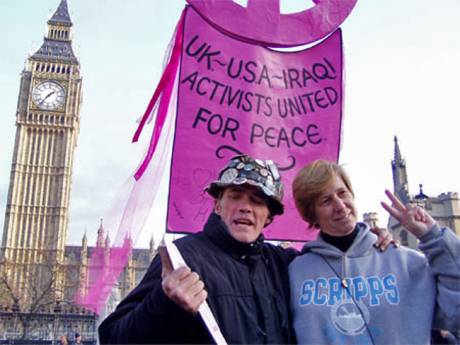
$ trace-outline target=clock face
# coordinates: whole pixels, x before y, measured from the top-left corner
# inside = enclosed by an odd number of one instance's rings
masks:
[[[63,87],[58,83],[49,81],[45,81],[35,86],[32,92],[32,97],[33,101],[40,109],[53,110],[59,108],[63,106],[65,101],[65,91]]]

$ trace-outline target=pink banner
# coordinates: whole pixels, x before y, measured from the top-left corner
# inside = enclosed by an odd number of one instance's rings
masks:
[[[298,52],[279,52],[230,38],[209,25],[192,8],[188,8],[185,18],[174,145],[173,149],[167,222],[168,232],[185,233],[200,231],[213,207],[213,200],[202,191],[217,175],[219,171],[234,154],[246,153],[256,158],[271,159],[277,163],[280,169],[285,187],[285,215],[278,217],[263,233],[267,239],[305,241],[316,235],[298,216],[292,199],[291,182],[296,172],[306,163],[317,158],[324,158],[337,161],[340,143],[343,92],[342,87],[342,41],[340,28],[317,46]]]

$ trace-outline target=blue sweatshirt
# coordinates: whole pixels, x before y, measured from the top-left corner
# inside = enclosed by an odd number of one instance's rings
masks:
[[[365,224],[358,223],[359,232],[350,248],[345,253],[320,238],[305,245],[301,256],[297,257],[289,266],[291,293],[291,307],[295,332],[299,344],[383,344],[429,344],[431,328],[439,328],[455,331],[460,330],[460,239],[448,228],[440,228],[436,225],[420,238],[419,248],[424,254],[404,247],[397,248],[390,246],[384,253],[373,247],[376,237]]]

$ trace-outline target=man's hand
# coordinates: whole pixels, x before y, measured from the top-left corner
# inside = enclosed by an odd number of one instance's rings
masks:
[[[388,229],[384,228],[376,228],[378,227],[370,229],[373,233],[377,235],[378,237],[377,241],[374,243],[374,247],[378,248],[382,252],[386,250],[390,244],[392,244],[396,247],[399,247],[399,241],[395,240],[394,240],[393,236],[389,231]]]
[[[411,204],[405,205],[395,196],[388,190],[386,190],[385,193],[393,204],[390,207],[386,202],[381,202],[381,204],[386,211],[397,220],[403,226],[414,235],[419,238],[425,234],[436,222],[422,207]]]
[[[207,293],[204,289],[204,285],[197,273],[191,271],[189,267],[184,266],[174,270],[171,261],[167,252],[166,247],[159,247],[159,252],[162,264],[162,287],[165,294],[173,301],[183,309],[189,313],[196,314],[200,306],[207,299]]]

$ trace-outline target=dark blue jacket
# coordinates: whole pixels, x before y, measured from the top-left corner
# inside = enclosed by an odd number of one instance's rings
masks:
[[[262,234],[254,244],[247,244],[236,241],[227,231],[224,224],[217,215],[211,214],[202,232],[184,237],[175,242],[185,260],[192,270],[198,273],[205,284],[208,295],[208,303],[228,344],[285,344],[294,342],[289,312],[289,283],[287,267],[297,252],[264,243]],[[161,262],[157,255],[142,281],[120,304],[117,308],[99,327],[100,344],[155,343],[172,343],[181,344],[188,343],[201,344],[213,342],[201,318],[185,312],[166,297],[161,287]]]

